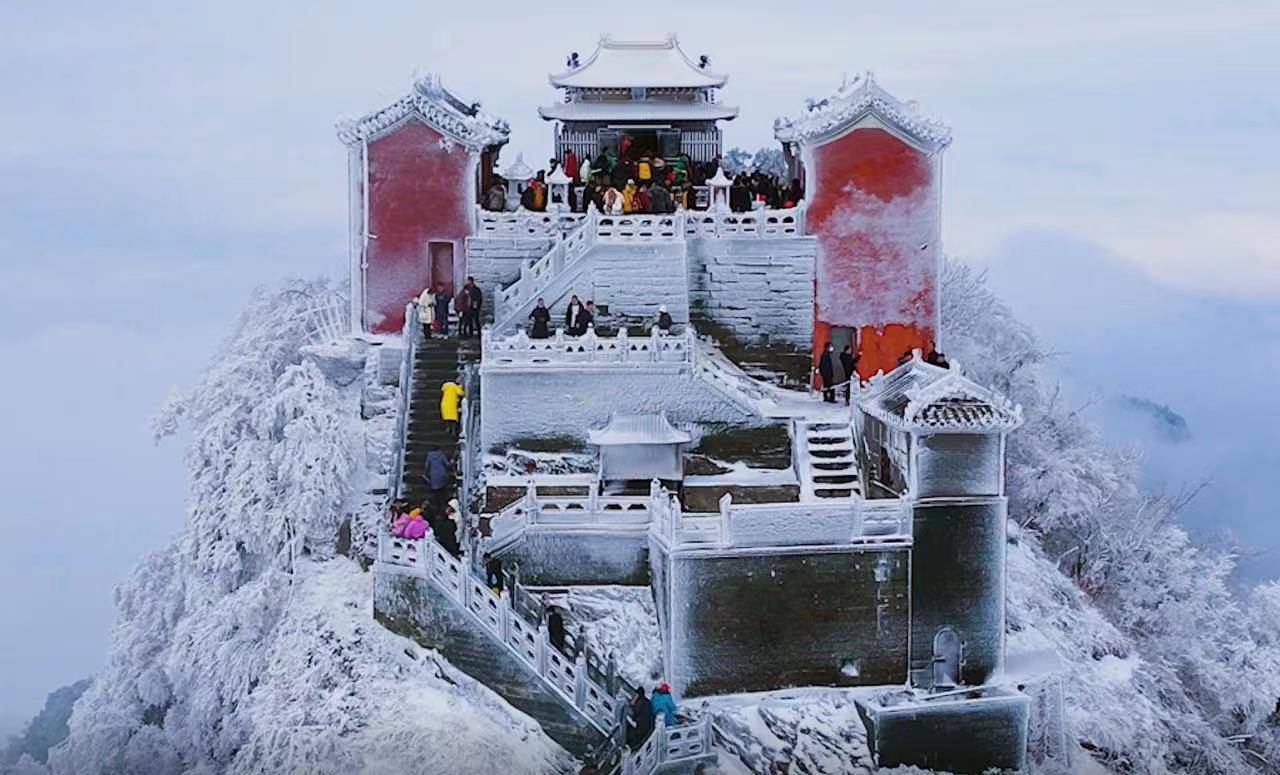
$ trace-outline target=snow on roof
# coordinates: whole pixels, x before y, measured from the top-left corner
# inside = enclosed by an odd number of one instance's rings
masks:
[[[774,121],[775,137],[783,142],[802,142],[819,144],[839,135],[868,116],[873,116],[930,151],[941,150],[951,142],[950,128],[943,123],[921,113],[914,102],[901,102],[879,86],[871,72],[867,71],[852,82],[843,84],[833,95],[817,101],[808,100],[805,113],[793,119],[780,117]]]
[[[499,173],[505,180],[526,180],[534,177],[535,173],[527,164],[524,160],[523,153],[518,153],[515,160],[508,166]]]
[[[571,102],[539,107],[538,113],[543,119],[603,121],[642,120],[709,120],[734,119],[738,114],[738,108],[711,102],[701,101],[685,102],[656,100],[637,102]]]
[[[689,59],[680,48],[675,34],[669,34],[663,41],[620,41],[603,34],[595,52],[577,67],[564,72],[551,74],[549,78],[551,85],[562,88],[628,88],[632,87],[707,88],[721,87],[727,82],[727,76],[712,72]]]
[[[602,429],[592,429],[588,431],[588,440],[590,444],[602,446],[648,444],[675,444],[688,443],[692,440],[690,434],[674,428],[663,414],[647,414],[641,415],[613,414],[608,424]]]
[[[477,149],[507,143],[510,129],[505,121],[489,116],[478,109],[478,104],[469,103],[457,97],[443,86],[438,75],[431,74],[415,80],[409,93],[389,105],[356,119],[340,119],[336,125],[339,140],[349,145],[374,139],[409,116],[415,116],[450,139],[469,148]]]
[[[1005,432],[1013,430],[1022,424],[1022,411],[1002,396],[964,377],[957,364],[948,369],[934,366],[916,358],[900,366],[888,374],[876,376],[858,395],[857,400],[861,410],[895,427],[914,432]]]

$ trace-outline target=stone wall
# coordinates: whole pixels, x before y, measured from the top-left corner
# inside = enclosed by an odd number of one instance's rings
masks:
[[[686,697],[779,689],[794,686],[844,686],[904,683],[907,673],[909,551],[904,545],[823,549],[680,553],[670,557],[670,578],[654,579],[667,588],[669,625],[663,635],[669,642],[668,675],[677,692]],[[878,564],[884,581],[876,581]]]
[[[683,324],[689,321],[689,290],[687,282],[685,241],[630,244],[626,245],[598,244],[591,251],[591,296],[598,307],[605,306],[608,313],[600,315],[602,323],[613,328],[629,325],[645,324],[657,318],[659,305],[666,306],[675,323]]]
[[[606,585],[628,585],[639,586],[649,584],[648,530],[610,531],[595,528],[551,527],[532,527],[515,546],[499,554],[504,563],[519,562],[521,584],[536,586]]]
[[[690,364],[615,363],[617,364],[545,365],[522,369],[481,367],[482,446],[486,451],[521,438],[571,437],[584,440],[589,427],[602,427],[613,413],[665,413],[673,423],[721,423],[752,428],[767,422],[740,407],[694,376]]]
[[[744,342],[788,344],[808,350],[813,342],[813,283],[816,241],[808,237],[783,238],[693,239],[688,241],[689,289],[692,307],[710,320],[724,327]]]
[[[470,237],[466,239],[466,273],[474,278],[484,292],[483,314],[485,320],[491,320],[493,311],[493,297],[499,287],[504,287],[518,279],[521,263],[538,260],[551,248],[552,240],[548,238],[514,237],[487,237]]]
[[[932,687],[933,640],[941,628],[950,627],[960,636],[962,647],[961,682],[978,686],[999,670],[1003,663],[1005,620],[1006,501],[1002,497],[967,503],[925,501],[913,505],[912,643],[911,663],[913,684],[926,688]]]
[[[1020,771],[1025,769],[1030,698],[1013,690],[986,689],[976,695],[886,707],[862,700],[855,702],[868,733],[868,746],[879,768],[911,766],[932,770],[960,773]]]

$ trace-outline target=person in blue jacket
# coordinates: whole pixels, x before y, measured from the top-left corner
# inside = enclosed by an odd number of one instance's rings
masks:
[[[677,706],[670,693],[670,686],[666,683],[662,683],[653,693],[650,699],[651,708],[655,719],[661,714],[667,727],[673,727],[676,723]]]

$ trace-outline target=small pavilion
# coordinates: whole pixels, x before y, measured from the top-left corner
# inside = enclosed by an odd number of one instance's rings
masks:
[[[613,414],[605,428],[589,430],[588,435],[589,444],[600,447],[600,477],[601,481],[652,480],[679,481],[683,479],[683,450],[691,441],[691,434],[674,428],[663,414],[643,414],[635,415]]]

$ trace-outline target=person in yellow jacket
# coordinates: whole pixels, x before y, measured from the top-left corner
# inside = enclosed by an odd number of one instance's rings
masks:
[[[641,183],[650,182],[652,179],[652,167],[649,156],[646,156],[641,158],[637,166],[637,176]]]
[[[461,385],[451,380],[444,383],[441,388],[442,394],[440,408],[441,416],[446,428],[456,437],[459,433],[459,414],[460,400],[466,394]]]
[[[629,179],[626,185],[621,192],[622,198],[623,213],[631,213],[635,211],[635,196],[637,189],[634,180]]]

